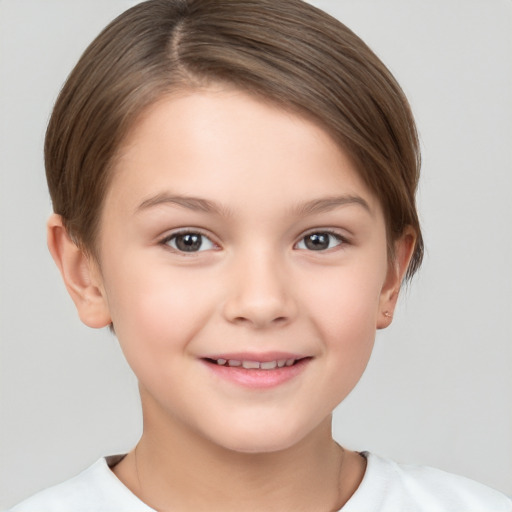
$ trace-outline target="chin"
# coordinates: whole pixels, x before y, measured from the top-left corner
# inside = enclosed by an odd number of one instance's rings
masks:
[[[236,452],[249,454],[264,453],[272,453],[285,450],[297,444],[310,434],[310,429],[298,429],[288,428],[282,425],[277,426],[265,424],[262,422],[258,425],[252,425],[245,428],[227,428],[217,435],[209,438],[216,444],[228,450]]]
[[[300,439],[293,440],[287,439],[277,439],[268,437],[270,438],[263,440],[248,439],[232,440],[228,443],[223,443],[225,449],[232,451],[245,454],[256,454],[273,453],[285,450],[295,445]]]

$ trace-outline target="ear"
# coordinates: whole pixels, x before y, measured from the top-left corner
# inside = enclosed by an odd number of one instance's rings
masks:
[[[403,235],[394,243],[394,257],[389,263],[385,282],[381,292],[376,325],[377,329],[382,329],[388,327],[392,322],[394,312],[403,280],[414,251],[416,240],[416,234],[412,227],[407,227],[404,231]]]
[[[69,236],[64,226],[60,215],[52,214],[47,223],[47,241],[50,252],[61,274],[68,292],[75,304],[80,318],[84,324],[90,327],[97,328],[105,327],[111,323],[111,319],[106,296],[103,286],[100,272],[97,263],[81,249],[77,245]]]

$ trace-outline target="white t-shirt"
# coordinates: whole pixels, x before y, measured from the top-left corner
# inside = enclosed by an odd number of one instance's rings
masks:
[[[400,465],[364,451],[363,455],[367,458],[367,468],[362,482],[355,493],[340,511],[343,512],[512,512],[512,500],[499,492],[471,480],[435,469],[426,467]],[[109,468],[123,457],[115,456],[101,459],[79,475],[59,485],[44,490],[13,508],[8,512],[155,512],[127,489]]]

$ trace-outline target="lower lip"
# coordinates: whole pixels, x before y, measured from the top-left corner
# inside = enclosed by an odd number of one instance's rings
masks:
[[[242,367],[237,367],[223,366],[204,361],[205,365],[218,376],[224,379],[248,388],[259,389],[266,389],[276,387],[289,381],[303,372],[311,360],[310,358],[305,358],[290,366],[286,366],[270,370],[252,369],[246,369]]]

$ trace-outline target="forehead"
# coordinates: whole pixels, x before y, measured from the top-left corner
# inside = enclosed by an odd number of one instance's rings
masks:
[[[113,182],[108,193],[111,200],[117,195],[122,195],[125,199],[146,200],[157,194],[172,192],[189,194],[191,186],[195,195],[214,196],[232,207],[243,206],[249,197],[258,199],[262,205],[307,200],[315,196],[325,196],[337,193],[363,196],[373,210],[378,208],[375,199],[361,180],[353,162],[328,133],[313,121],[238,90],[222,86],[213,86],[199,90],[182,92],[164,97],[147,109],[135,124],[121,148],[114,170]]]

